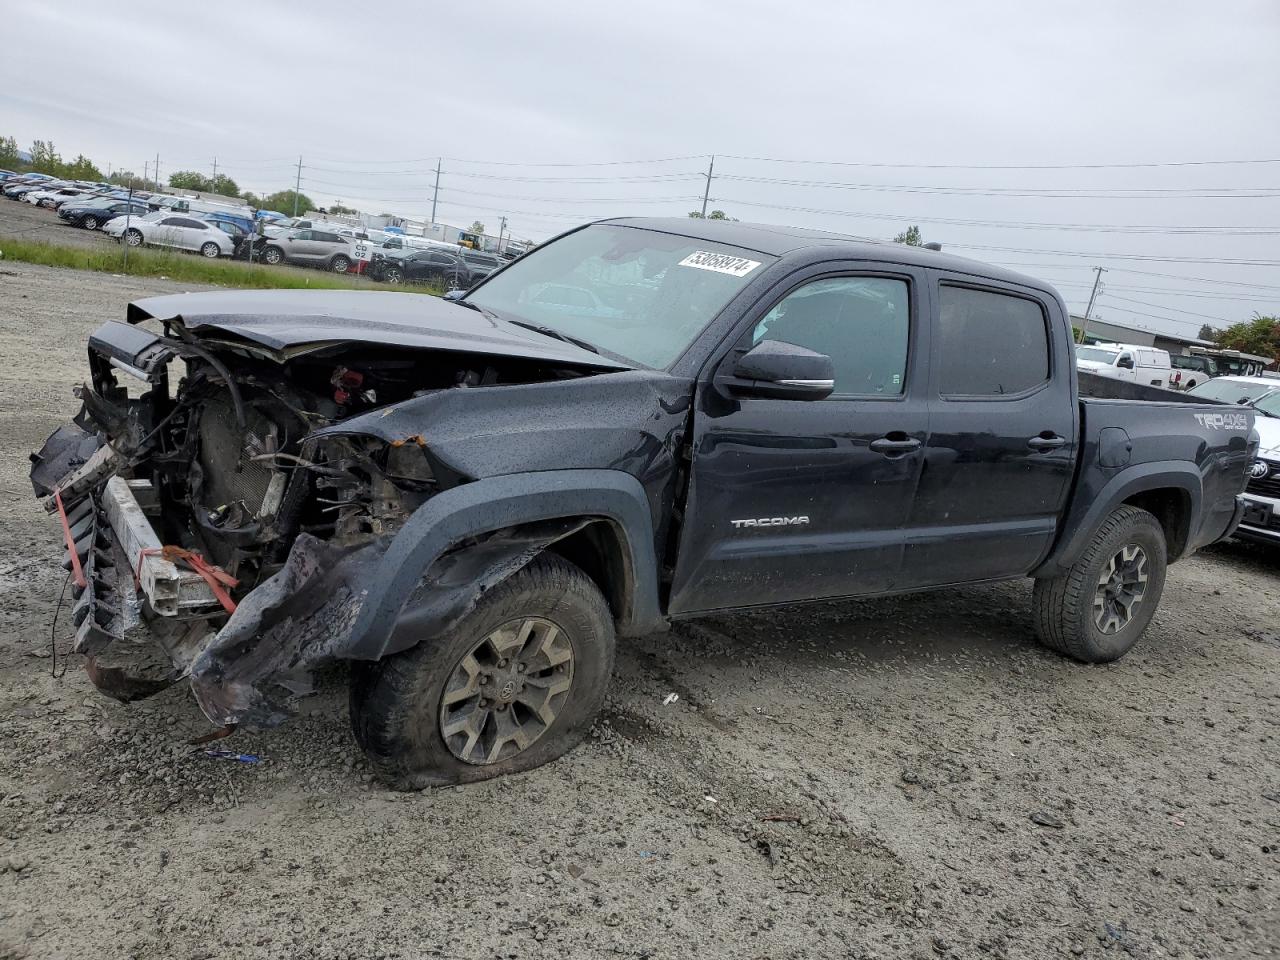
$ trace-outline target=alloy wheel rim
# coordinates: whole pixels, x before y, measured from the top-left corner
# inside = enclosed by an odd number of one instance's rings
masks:
[[[205,257],[209,258],[213,258],[218,256],[220,252],[216,244],[211,243],[207,243],[202,250]]]
[[[575,658],[571,639],[554,622],[537,616],[513,619],[489,633],[461,658],[447,680],[440,702],[440,728],[445,745],[456,758],[472,765],[486,765],[512,758],[531,747],[552,726],[569,697],[573,682]]]
[[[1114,634],[1128,626],[1132,621],[1146,594],[1149,580],[1149,562],[1145,552],[1138,544],[1127,544],[1114,554],[1103,568],[1098,580],[1093,606],[1095,626],[1104,634]]]
[[[141,235],[135,232],[131,232],[126,238],[129,245],[136,246],[140,245],[142,241]]]
[[[85,228],[92,231],[92,230],[96,229],[97,223],[96,219],[92,217],[86,217],[83,223]]]

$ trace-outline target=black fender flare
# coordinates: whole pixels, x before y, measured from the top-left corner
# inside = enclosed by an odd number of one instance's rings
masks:
[[[395,627],[405,604],[425,574],[440,557],[463,540],[500,530],[541,521],[582,518],[604,519],[614,525],[627,560],[629,601],[619,613],[618,631],[624,635],[638,635],[663,629],[658,586],[658,569],[651,512],[642,484],[632,475],[606,468],[510,474],[477,480],[438,493],[418,508],[398,531],[378,563],[357,616],[347,648],[360,651],[361,659],[379,659],[407,645],[393,639]]]
[[[1068,512],[1057,543],[1049,555],[1029,576],[1037,578],[1059,576],[1067,571],[1083,552],[1094,533],[1108,516],[1123,503],[1138,494],[1161,489],[1175,489],[1185,492],[1191,500],[1188,521],[1192,528],[1187,530],[1183,542],[1190,545],[1195,532],[1194,523],[1201,515],[1203,496],[1202,476],[1192,463],[1180,461],[1155,461],[1134,465],[1123,469],[1105,483],[1082,513]],[[1170,553],[1169,563],[1180,557]]]

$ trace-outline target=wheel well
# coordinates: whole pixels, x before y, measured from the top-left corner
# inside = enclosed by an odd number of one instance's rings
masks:
[[[1141,492],[1130,497],[1124,502],[1148,511],[1155,516],[1161,525],[1167,542],[1169,560],[1173,561],[1183,554],[1188,540],[1192,507],[1190,495],[1184,490],[1177,488],[1163,488]]]
[[[633,580],[627,555],[620,533],[614,524],[606,520],[596,520],[577,532],[553,543],[547,549],[579,567],[592,579],[604,595],[616,620],[625,619],[630,609],[632,600]]]

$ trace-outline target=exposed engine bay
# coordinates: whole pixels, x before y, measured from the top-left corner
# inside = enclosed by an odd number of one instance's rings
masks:
[[[534,356],[407,348],[383,343],[315,342],[284,348],[222,331],[194,332],[178,318],[165,318],[162,333],[131,324],[108,322],[90,337],[90,380],[75,391],[84,406],[74,422],[58,430],[33,458],[32,485],[63,525],[75,595],[76,650],[89,656],[89,674],[103,691],[124,700],[145,696],[189,674],[204,713],[216,724],[274,725],[286,716],[279,694],[304,692],[310,667],[329,656],[342,655],[362,599],[361,585],[407,518],[437,492],[473,480],[435,456],[421,432],[401,431],[391,439],[345,426],[355,417],[396,413],[397,405],[444,392],[581,378],[592,370]],[[469,551],[466,562],[439,564],[440,590],[423,581],[427,627],[447,622],[475,592],[572,527],[554,524],[505,531]]]

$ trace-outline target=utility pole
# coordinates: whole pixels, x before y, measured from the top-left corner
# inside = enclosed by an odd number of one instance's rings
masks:
[[[701,217],[705,220],[707,213],[707,208],[714,167],[714,154],[710,158],[709,168],[705,176],[706,182],[702,204]]]
[[[217,173],[217,160],[216,155],[213,159],[213,167],[212,176],[216,181]]]
[[[501,253],[502,249],[502,240],[508,218],[505,215],[501,217],[500,225],[500,229],[497,242],[497,248],[496,252]]]
[[[1082,322],[1080,337],[1080,343],[1084,343],[1091,314],[1096,298],[1099,292],[1101,277],[1102,273],[1107,272],[1105,268],[1096,265],[1095,269],[1095,278],[1085,315]]]
[[[295,188],[294,206],[292,215],[296,218],[298,215],[298,211],[302,162],[302,157],[300,154],[297,169],[297,174]]]
[[[154,172],[154,179],[158,190],[161,186],[160,179],[160,169],[158,152],[155,159]]]
[[[143,180],[143,189],[146,189],[146,186],[148,178],[149,161],[144,161],[144,172],[142,180]]]
[[[431,220],[431,224],[434,234],[434,229],[436,221],[436,211],[438,198],[439,182],[441,170],[441,158],[438,158],[437,166],[435,172],[435,184],[433,194]]]

